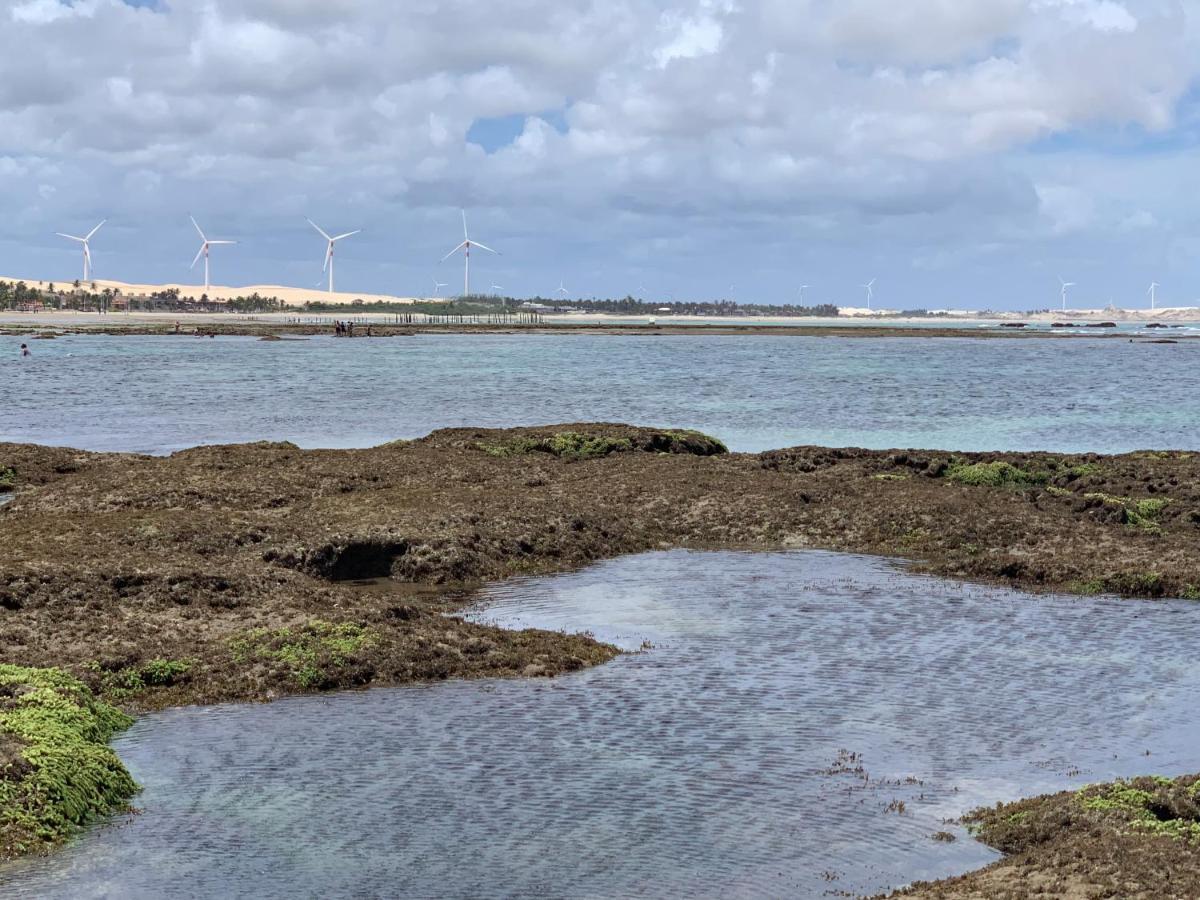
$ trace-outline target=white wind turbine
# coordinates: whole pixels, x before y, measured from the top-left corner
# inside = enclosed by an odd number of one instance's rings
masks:
[[[470,250],[473,246],[497,255],[501,255],[498,251],[470,239],[468,235],[466,214],[464,209],[462,215],[464,234],[464,240],[446,255],[442,260],[442,263],[460,250],[464,250],[464,297],[470,296],[469,280],[470,272]]]
[[[72,235],[61,233],[55,233],[59,236],[82,244],[83,264],[83,281],[88,281],[91,275],[92,263],[90,249],[90,240],[100,229],[106,223],[105,219],[88,233],[86,237],[79,237]]]
[[[345,233],[332,237],[311,220],[306,218],[310,225],[327,240],[327,245],[324,264],[322,271],[328,273],[328,290],[331,295],[334,291],[334,247],[335,243],[351,236],[361,233],[361,229]]]
[[[204,281],[205,294],[210,290],[210,271],[209,248],[213,245],[232,245],[238,242],[230,240],[212,240],[208,239],[194,218],[189,216],[202,241],[201,246],[189,269],[193,269],[202,255],[204,259],[205,283]]]
[[[571,293],[564,287],[564,283],[560,278],[560,285],[556,292],[556,293],[565,297]]]
[[[1072,282],[1068,282],[1064,280],[1059,276],[1061,287],[1062,310],[1065,312],[1067,308],[1067,303],[1069,288],[1076,286],[1076,283]]]
[[[866,289],[867,299],[867,309],[872,310],[873,292],[873,287],[877,280],[875,277],[871,281],[861,286]]]
[[[1156,282],[1152,282],[1147,292],[1150,298],[1152,311],[1156,309],[1156,289],[1162,285]]]
[[[435,293],[434,297],[441,297],[440,290],[448,285],[447,284],[434,279]]]
[[[804,298],[804,294],[806,290],[810,287],[810,285],[804,284],[799,287],[799,300],[802,305]]]
[[[496,283],[491,283],[491,289],[495,295],[499,292],[503,290],[503,286]]]

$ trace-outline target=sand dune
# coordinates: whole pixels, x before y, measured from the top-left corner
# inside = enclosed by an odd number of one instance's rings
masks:
[[[376,300],[393,303],[413,303],[432,298],[403,297],[377,294],[338,292],[332,293],[316,288],[300,288],[277,285],[252,285],[236,287],[213,285],[207,289],[208,296],[215,300],[225,300],[256,293],[265,297],[277,297],[290,306],[301,306],[307,301],[348,304],[358,298],[370,304]],[[139,284],[99,279],[91,281],[100,290],[110,288],[135,297],[178,288],[182,297],[192,297],[197,299],[206,292],[203,285],[177,284]],[[16,282],[21,281],[34,286],[47,287],[51,281],[26,278],[13,278],[0,276],[0,281]],[[71,287],[73,280],[53,282],[59,290]]]

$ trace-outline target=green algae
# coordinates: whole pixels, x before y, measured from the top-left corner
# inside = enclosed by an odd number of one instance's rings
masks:
[[[1148,498],[1139,500],[1097,492],[1083,494],[1085,500],[1099,501],[1106,506],[1113,507],[1120,510],[1123,524],[1151,532],[1158,532],[1160,528],[1158,520],[1164,510],[1170,505],[1171,501],[1165,498]]]
[[[15,470],[11,467],[4,467],[0,469],[0,492],[12,490],[15,485],[17,476]]]
[[[561,458],[578,460],[600,458],[618,452],[626,452],[633,449],[632,441],[627,438],[611,438],[600,436],[591,437],[574,432],[560,432],[547,439],[546,449],[552,454]]]
[[[301,690],[317,689],[336,682],[338,671],[354,665],[358,656],[378,643],[379,637],[374,631],[354,623],[335,623],[314,619],[297,628],[253,629],[230,641],[229,647],[234,661],[241,664],[258,661],[281,666]]]
[[[1160,776],[1138,779],[1135,783],[1120,781],[1105,785],[1084,787],[1077,794],[1078,802],[1085,810],[1116,813],[1123,820],[1126,828],[1136,832],[1191,842],[1200,842],[1200,809],[1196,807],[1197,793],[1200,788],[1200,779],[1186,786],[1180,782]]]
[[[1004,461],[971,463],[952,462],[945,475],[946,480],[965,485],[994,487],[1042,485],[1049,481],[1049,474],[1020,468]]]
[[[659,453],[710,456],[728,453],[727,447],[715,438],[693,431],[666,430],[626,437],[565,431],[542,437],[519,436],[496,442],[478,442],[473,447],[497,458],[509,458],[536,453],[545,453],[567,460],[576,461],[602,458],[613,454],[638,450]]]
[[[35,669],[0,663],[0,751],[0,798],[0,856],[7,857],[47,850],[60,843],[97,816],[125,808],[138,787],[107,742],[112,735],[133,723],[130,717],[96,698],[82,682],[59,669]]]
[[[192,667],[192,661],[164,659],[160,658],[151,660],[141,665],[125,667],[115,671],[105,671],[98,662],[89,663],[86,668],[99,674],[99,693],[108,700],[123,701],[131,696],[147,689],[171,687],[185,680]]]

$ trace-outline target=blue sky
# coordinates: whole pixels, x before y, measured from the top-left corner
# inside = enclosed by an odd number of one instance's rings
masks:
[[[435,279],[459,285],[460,264],[438,262],[461,238],[460,208],[468,208],[473,236],[504,253],[475,257],[477,287],[497,282],[518,296],[549,295],[562,281],[576,297],[645,294],[652,298],[793,302],[804,283],[808,302],[862,303],[861,284],[876,277],[878,304],[894,307],[1038,308],[1057,303],[1060,276],[1074,282],[1077,306],[1144,303],[1146,286],[1156,279],[1163,304],[1200,302],[1200,216],[1192,199],[1200,126],[1200,10],[1178,0],[742,0],[584,0],[391,4],[380,0],[205,0],[198,2],[7,0],[0,16],[0,275],[70,280],[80,265],[75,249],[53,232],[79,233],[108,218],[94,244],[97,276],[130,281],[186,281],[197,240],[187,216],[193,213],[211,235],[241,242],[212,252],[214,282],[318,285],[324,247],[304,216],[332,231],[364,230],[339,247],[338,288],[347,291],[430,294]]]

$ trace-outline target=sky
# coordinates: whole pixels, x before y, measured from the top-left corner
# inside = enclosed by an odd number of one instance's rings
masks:
[[[338,246],[337,288],[350,292],[430,295],[435,279],[461,291],[461,261],[438,261],[462,239],[461,208],[468,210],[472,237],[503,253],[473,255],[473,288],[518,296],[551,296],[562,283],[572,296],[794,303],[806,284],[805,302],[864,305],[863,283],[876,278],[876,305],[897,308],[1035,309],[1059,305],[1060,278],[1073,282],[1071,306],[1146,306],[1149,282],[1160,282],[1159,305],[1200,304],[1200,2],[1158,0],[417,0],[0,0],[0,275],[68,281],[82,268],[77,249],[54,232],[83,233],[107,219],[93,243],[96,277],[135,282],[203,281],[189,265],[199,245],[189,213],[214,237],[240,241],[212,251],[213,283],[318,286],[325,245],[304,217],[332,232],[363,230]]]

